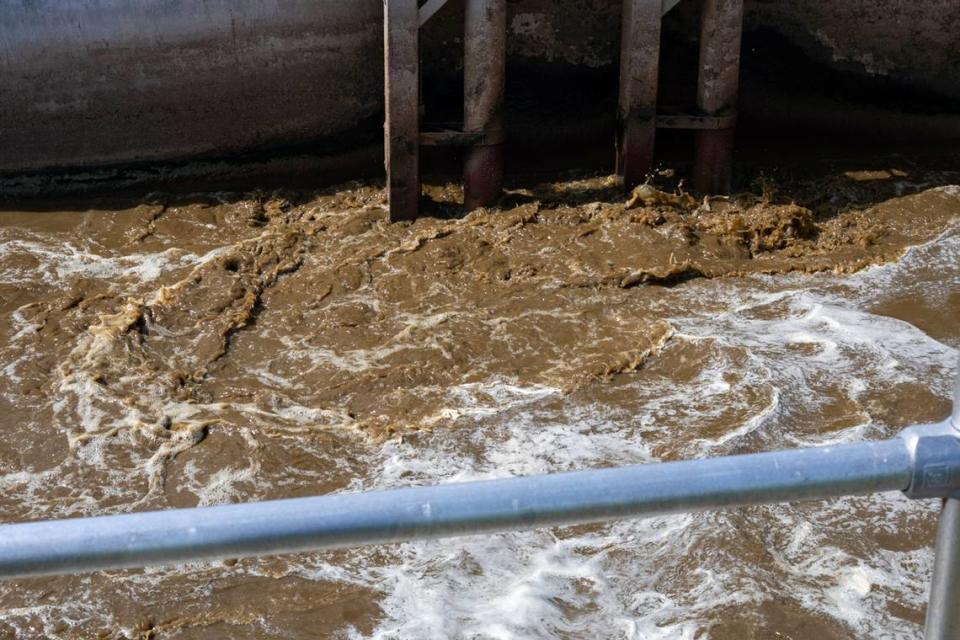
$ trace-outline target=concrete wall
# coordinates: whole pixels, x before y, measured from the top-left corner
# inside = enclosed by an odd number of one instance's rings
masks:
[[[887,78],[911,87],[935,92],[960,100],[960,3],[956,0],[844,0],[840,2],[824,2],[817,0],[751,0],[747,17],[747,29],[768,28],[780,33],[800,47],[810,56],[833,67],[861,75]]]
[[[382,37],[381,0],[11,0],[0,3],[0,171],[176,159],[205,154],[226,154],[335,137],[380,117]]]
[[[888,78],[906,85],[938,92],[960,100],[960,2],[952,0],[844,0],[838,3],[819,0],[746,0],[745,30],[765,29],[778,33],[815,60],[854,74]],[[513,2],[511,51],[516,54],[594,66],[614,64],[618,49],[619,3],[608,0],[517,0]],[[675,11],[681,13],[689,35],[695,35],[697,3],[691,0],[683,0]]]
[[[84,168],[142,162],[176,161],[310,145],[331,154],[378,139],[382,105],[382,0],[8,0],[0,4],[0,173],[12,174],[47,169]],[[955,0],[751,0],[747,6],[747,27],[776,32],[815,60],[854,75],[879,78],[960,101],[960,3]],[[511,74],[555,66],[559,83],[571,67],[609,72],[618,52],[620,4],[614,0],[512,0],[510,19]],[[457,38],[456,6],[445,8],[424,35],[440,53],[429,61],[442,72],[455,73]],[[676,21],[691,39],[696,33],[696,2],[683,0]]]

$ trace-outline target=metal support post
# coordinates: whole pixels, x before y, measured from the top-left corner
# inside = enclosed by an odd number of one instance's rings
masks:
[[[418,217],[421,192],[419,160],[420,131],[419,120],[419,21],[418,0],[384,0],[385,104],[386,111],[385,132],[385,163],[387,174],[387,190],[391,221],[408,220]]]
[[[697,93],[697,106],[704,115],[715,116],[735,111],[738,92],[743,13],[743,0],[704,0],[701,18],[700,66]],[[697,132],[694,171],[694,188],[705,193],[727,193],[731,186],[734,127],[729,128],[717,130],[702,130]]]
[[[958,374],[955,380],[953,402],[952,419],[951,417],[952,424],[955,429],[960,430],[960,368],[958,368]]]
[[[441,9],[447,4],[447,0],[428,0],[419,8],[419,24],[421,28]]]
[[[625,189],[630,190],[642,183],[653,167],[657,122],[657,100],[661,29],[661,19],[664,8],[662,0],[625,0],[623,5],[620,83],[617,148],[617,174],[623,177]]]
[[[484,143],[467,149],[464,172],[464,192],[465,206],[468,210],[496,204],[502,195],[504,154],[502,138],[506,59],[506,0],[466,0],[464,31],[464,130],[469,133],[484,133]]]
[[[939,520],[933,578],[926,620],[925,640],[957,640],[960,636],[960,500],[953,498],[945,500],[942,512]]]
[[[953,497],[945,499],[938,525],[934,571],[926,619],[925,640],[955,640],[960,637],[960,499]],[[955,380],[953,409],[951,423],[954,429],[960,431],[960,374]]]

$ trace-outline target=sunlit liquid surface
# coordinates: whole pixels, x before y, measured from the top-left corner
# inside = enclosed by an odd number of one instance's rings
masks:
[[[805,240],[802,220],[782,246],[759,246],[737,225],[711,236],[713,222],[683,225],[706,212],[676,211],[699,203],[643,203],[630,214],[601,184],[595,195],[525,195],[508,211],[390,228],[377,189],[358,187],[300,202],[221,195],[65,210],[0,213],[0,508],[7,522],[442,483],[885,438],[912,424],[946,416],[960,338],[960,188],[908,184],[862,207],[864,222],[831,222],[817,209],[819,231]],[[932,563],[931,545],[937,505],[894,494],[292,556],[21,581],[0,585],[0,638],[916,638],[922,622]],[[898,213],[909,222],[876,232],[869,221]],[[858,223],[870,228],[848,241],[829,238]]]

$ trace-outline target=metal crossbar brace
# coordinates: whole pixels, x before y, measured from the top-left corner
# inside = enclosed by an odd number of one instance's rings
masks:
[[[679,4],[680,0],[663,0],[662,7],[662,15],[665,15],[678,4]]]
[[[419,26],[422,28],[441,8],[447,4],[447,0],[428,0],[419,10]]]
[[[711,130],[729,129],[735,126],[736,120],[736,115],[723,115],[711,116],[680,114],[662,114],[657,114],[656,125],[658,129]]]
[[[498,145],[504,143],[503,130],[483,131],[463,131],[463,123],[434,123],[423,126],[430,128],[420,133],[420,146],[452,146],[465,147]]]

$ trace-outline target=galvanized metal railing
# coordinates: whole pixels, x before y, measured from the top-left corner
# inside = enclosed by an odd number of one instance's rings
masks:
[[[960,639],[960,383],[958,379],[953,416],[941,423],[911,427],[892,440],[488,481],[177,510],[6,525],[0,526],[0,579],[61,574],[198,560],[235,558],[591,522],[748,505],[806,500],[898,490],[913,498],[940,498],[945,500],[938,531],[935,566],[926,625],[927,640]]]

